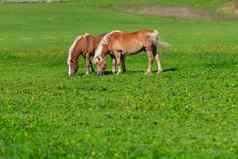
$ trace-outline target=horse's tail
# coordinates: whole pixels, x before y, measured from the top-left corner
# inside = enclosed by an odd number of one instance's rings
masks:
[[[158,46],[160,48],[168,48],[172,46],[167,42],[164,42],[160,41],[160,35],[158,31],[156,30],[154,30],[152,34],[154,38],[153,39],[154,42],[156,46]]]
[[[71,63],[72,55],[77,43],[83,36],[78,36],[73,42],[70,48],[69,47],[68,56],[67,62],[68,66],[68,72],[69,76],[70,76],[75,73],[75,69],[74,71],[71,65]]]
[[[168,48],[172,46],[167,42],[157,41],[157,46],[160,48]]]

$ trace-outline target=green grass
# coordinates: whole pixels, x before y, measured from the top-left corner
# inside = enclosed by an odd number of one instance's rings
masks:
[[[0,146],[0,158],[25,158],[106,158],[133,159],[142,158],[151,159],[162,158],[196,159],[238,158],[238,106],[238,84],[237,29],[238,23],[234,21],[192,21],[169,19],[147,16],[130,15],[109,9],[72,3],[63,4],[27,4],[22,5],[10,4],[0,6],[0,19],[4,19],[0,24]],[[167,50],[161,50],[162,65],[166,71],[158,78],[155,72],[151,78],[144,75],[147,62],[145,53],[127,57],[126,63],[129,71],[119,76],[109,74],[103,77],[98,77],[94,74],[88,76],[84,76],[83,60],[80,61],[80,71],[77,76],[70,79],[67,75],[67,67],[66,62],[67,50],[75,36],[87,32],[95,34],[117,29],[130,31],[148,27],[158,29],[161,33],[162,39],[171,43],[173,47]]]
[[[81,1],[76,0],[72,0],[73,2],[84,5],[103,6],[108,6],[127,5],[149,5],[153,4],[170,5],[189,6],[201,8],[215,8],[227,2],[234,1],[236,0],[175,0],[171,1],[165,0],[122,0],[118,1],[106,0],[99,0],[101,1],[95,0],[79,0]]]

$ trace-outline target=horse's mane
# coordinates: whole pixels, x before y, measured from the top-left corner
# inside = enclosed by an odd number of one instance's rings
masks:
[[[107,32],[101,34],[98,36],[104,36],[109,33]]]
[[[85,33],[85,34],[77,36],[73,42],[69,49],[68,54],[67,64],[70,64],[70,59],[71,61],[73,50],[74,52],[75,46],[76,46],[78,41],[81,39],[86,37],[87,36],[92,35],[89,33]]]
[[[67,64],[70,64],[71,56],[72,58],[72,53],[77,43],[83,36],[77,36],[73,42],[69,49],[68,54]]]
[[[105,33],[104,37],[102,38],[98,46],[95,51],[94,61],[97,57],[101,57],[103,46],[103,45],[107,44],[108,40],[108,37],[112,34],[116,32],[122,32],[120,31],[113,31],[109,33]]]

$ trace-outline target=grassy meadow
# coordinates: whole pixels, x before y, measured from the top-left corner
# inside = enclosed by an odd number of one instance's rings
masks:
[[[164,0],[159,1],[133,0],[127,1],[123,0],[119,2],[106,0],[94,1],[78,1],[62,3],[40,4],[0,4],[0,146],[0,159],[64,158],[101,159],[190,159],[232,159],[238,158],[238,38],[238,21],[198,20],[190,20],[131,14],[115,9],[116,5],[133,4],[150,4],[159,3],[169,5],[189,5],[207,8],[221,4],[227,1],[212,0],[208,2],[204,0],[195,0],[191,1],[179,0],[168,2]],[[110,74],[98,78],[95,73],[88,76],[84,75],[84,60],[80,59],[78,75],[68,78],[66,61],[68,49],[76,36],[87,32],[97,34],[115,30],[134,31],[142,28],[153,28],[159,30],[162,40],[169,42],[173,47],[161,51],[161,62],[164,69],[159,78],[154,71],[152,78],[144,75],[147,65],[146,53],[126,57],[127,72],[118,76]],[[110,58],[108,58],[108,70],[111,70]]]

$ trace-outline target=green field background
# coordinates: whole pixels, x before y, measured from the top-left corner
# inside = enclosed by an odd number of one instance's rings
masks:
[[[191,20],[132,14],[121,11],[117,6],[130,5],[148,5],[153,4],[191,6],[200,8],[213,9],[227,2],[215,0],[208,1],[198,0],[187,1],[183,0],[169,1],[162,0],[148,1],[144,0],[130,1],[91,0],[86,1],[68,1],[64,3],[18,4],[0,4],[0,148],[0,159],[64,158],[101,159],[107,158],[129,159],[155,159],[159,158],[198,159],[215,159],[238,158],[238,59],[237,55],[238,49],[238,20]],[[150,28],[159,30],[162,40],[170,43],[172,47],[168,49],[161,49],[161,60],[164,70],[159,77],[154,71],[152,78],[144,75],[147,65],[146,53],[126,57],[127,72],[118,76],[110,74],[98,78],[95,73],[88,76],[84,75],[84,60],[80,58],[79,67],[79,73],[71,78],[67,76],[67,66],[66,62],[68,50],[74,38],[83,33],[88,32],[94,35],[114,30],[133,31],[144,28]],[[111,62],[108,57],[108,72],[111,68]],[[152,70],[156,71],[155,65]]]

